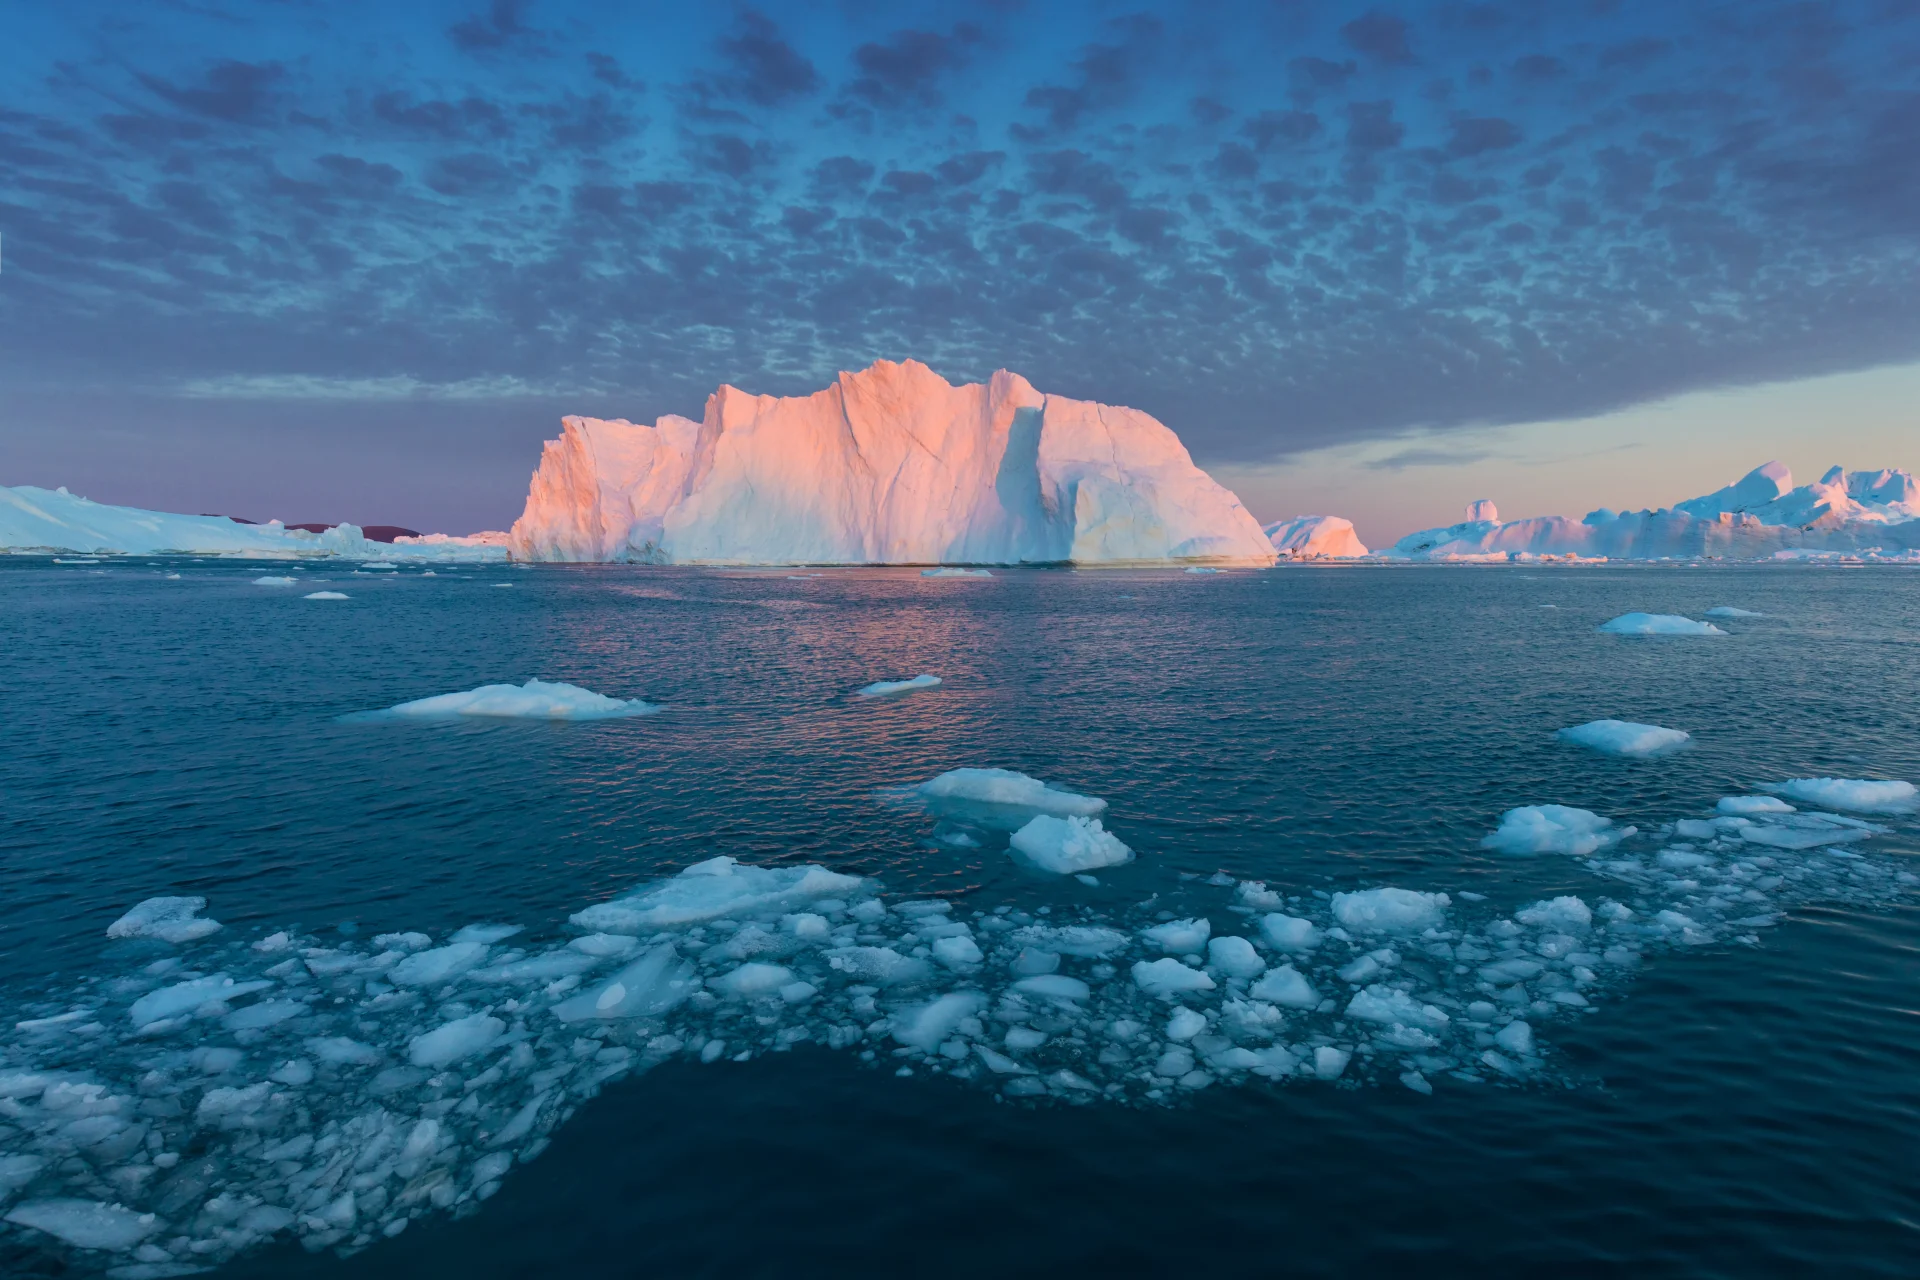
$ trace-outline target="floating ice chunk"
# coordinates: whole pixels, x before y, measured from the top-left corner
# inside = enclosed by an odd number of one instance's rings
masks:
[[[295,585],[298,580],[289,576],[269,576],[260,577],[253,580],[253,584],[257,585],[274,587]]]
[[[1709,855],[1687,850],[1668,849],[1660,852],[1656,857],[1656,865],[1669,870],[1686,871],[1713,864],[1714,859]]]
[[[488,947],[484,943],[468,941],[453,943],[411,955],[395,964],[388,974],[389,981],[401,986],[429,986],[443,984],[479,966],[487,955]]]
[[[1876,833],[1872,830],[1814,822],[1804,826],[1770,825],[1747,825],[1738,829],[1739,837],[1746,842],[1784,850],[1801,850],[1865,839]]]
[[[1658,726],[1611,719],[1603,719],[1559,730],[1556,735],[1560,740],[1608,755],[1631,758],[1645,758],[1668,754],[1685,747],[1690,740],[1688,732]]]
[[[1568,933],[1586,932],[1592,925],[1592,910],[1577,896],[1560,896],[1552,899],[1536,902],[1516,912],[1515,919],[1525,925]]]
[[[1384,971],[1384,967],[1379,957],[1369,953],[1360,956],[1338,970],[1336,975],[1343,981],[1354,984],[1367,982]]]
[[[1762,613],[1729,606],[1719,606],[1705,610],[1705,616],[1712,618],[1754,618],[1766,616]]]
[[[1251,978],[1263,972],[1266,967],[1265,963],[1247,939],[1235,935],[1211,938],[1208,944],[1209,961],[1212,967],[1230,978]]]
[[[253,1031],[265,1029],[309,1012],[310,1006],[303,1002],[292,1000],[267,1000],[243,1007],[228,1014],[222,1021],[222,1026],[231,1031]]]
[[[471,970],[470,975],[476,981],[524,986],[552,981],[588,971],[599,963],[600,957],[570,948],[543,953],[510,962]]]
[[[1333,915],[1344,928],[1357,933],[1405,934],[1441,926],[1450,900],[1445,893],[1429,893],[1393,887],[1386,887],[1364,891],[1335,893],[1331,900]]]
[[[1136,986],[1149,995],[1165,998],[1185,992],[1211,990],[1215,988],[1214,980],[1202,971],[1182,964],[1179,960],[1169,957],[1150,962],[1144,961],[1136,962],[1132,968],[1132,976]]]
[[[942,678],[927,674],[923,674],[904,680],[876,682],[857,690],[859,696],[873,698],[938,687],[942,684]]]
[[[827,938],[831,932],[831,926],[826,917],[813,912],[805,912],[784,915],[781,920],[782,928],[797,938],[812,940]]]
[[[1276,908],[1281,905],[1281,897],[1279,893],[1268,888],[1264,881],[1245,881],[1238,884],[1236,894],[1242,904],[1255,909],[1265,909]]]
[[[1012,1058],[1002,1054],[984,1045],[976,1043],[973,1047],[975,1052],[990,1071],[1000,1074],[1032,1075],[1032,1070]]]
[[[75,1247],[116,1252],[131,1250],[162,1225],[153,1213],[139,1214],[120,1206],[79,1199],[46,1199],[25,1202],[13,1208],[6,1216],[7,1221],[52,1235]]]
[[[956,935],[937,938],[930,943],[935,960],[951,968],[978,965],[984,957],[978,945],[971,936]]]
[[[1431,1095],[1433,1091],[1432,1085],[1420,1072],[1410,1070],[1401,1074],[1399,1078],[1401,1083],[1406,1087],[1411,1090],[1424,1095]]]
[[[638,948],[638,939],[630,935],[620,934],[595,933],[576,938],[567,945],[571,948],[593,958],[624,957]]]
[[[1169,1040],[1177,1042],[1188,1042],[1207,1028],[1208,1023],[1205,1015],[1181,1006],[1172,1014],[1167,1025],[1166,1033]]]
[[[1321,933],[1310,920],[1278,913],[1272,913],[1263,917],[1260,928],[1263,936],[1268,943],[1277,948],[1290,951],[1308,951],[1318,946],[1322,939]]]
[[[1495,1044],[1509,1053],[1522,1057],[1534,1056],[1534,1040],[1531,1027],[1526,1021],[1515,1020],[1493,1036]]]
[[[500,942],[524,932],[524,926],[501,924],[476,923],[465,926],[455,932],[450,940],[454,943],[476,942],[489,945]]]
[[[367,1066],[377,1064],[384,1056],[378,1049],[346,1036],[312,1037],[305,1042],[307,1050],[321,1061],[331,1065]]]
[[[1088,999],[1091,993],[1089,985],[1084,981],[1056,973],[1030,976],[1013,983],[1013,989],[1023,994],[1056,1000],[1081,1001]]]
[[[1197,954],[1206,947],[1210,931],[1210,923],[1205,917],[1169,921],[1144,930],[1140,936],[1163,951],[1175,954]]]
[[[718,979],[714,984],[723,991],[741,998],[751,998],[772,993],[792,982],[794,977],[791,971],[783,966],[759,962],[750,962],[741,965]]]
[[[108,927],[107,936],[111,938],[156,938],[169,943],[182,944],[210,935],[224,927],[216,920],[195,918],[207,905],[203,897],[162,896],[147,899],[136,905]]]
[[[1033,1028],[1022,1026],[1011,1026],[1004,1035],[1003,1042],[1011,1051],[1024,1052],[1037,1048],[1046,1043],[1049,1038],[1048,1034]]]
[[[933,971],[924,960],[903,955],[889,947],[856,946],[835,949],[826,953],[830,966],[853,980],[872,982],[884,987],[906,985],[925,980]]]
[[[257,980],[237,983],[223,973],[179,983],[149,993],[134,1001],[130,1009],[130,1018],[136,1028],[142,1028],[190,1013],[212,1002],[226,1002],[273,985],[270,980]]]
[[[816,864],[792,868],[761,868],[739,864],[731,856],[721,856],[690,866],[671,879],[654,884],[630,896],[590,907],[569,917],[574,925],[599,932],[635,935],[732,916],[737,917],[793,910],[820,898],[853,896],[862,893],[868,885],[861,877],[830,872]]]
[[[1859,812],[1890,814],[1914,813],[1920,806],[1915,786],[1906,781],[1821,778],[1791,779],[1775,788],[1790,799],[1819,806]]]
[[[381,933],[373,938],[374,945],[379,948],[417,951],[430,945],[432,940],[427,933],[415,931]],[[270,950],[283,949],[292,942],[288,934],[280,933],[272,936],[285,941],[276,947],[265,946],[271,939],[255,944],[255,950]],[[456,936],[456,940],[467,940]]]
[[[506,1029],[505,1021],[484,1013],[476,1013],[444,1024],[433,1030],[414,1037],[409,1041],[409,1059],[417,1067],[437,1068],[446,1066],[485,1051],[498,1041]]]
[[[1320,1046],[1314,1050],[1314,1073],[1319,1079],[1334,1080],[1343,1074],[1351,1058],[1351,1052],[1331,1046]]]
[[[1792,813],[1797,810],[1775,796],[1728,796],[1719,799],[1715,807],[1717,812],[1724,815],[1750,817],[1767,814]]]
[[[660,1015],[678,1006],[692,994],[697,981],[692,964],[679,957],[672,943],[655,947],[600,986],[553,1006],[553,1014],[565,1023],[593,1019],[616,1020]]]
[[[1710,623],[1695,621],[1683,616],[1632,612],[1614,618],[1596,629],[1605,633],[1629,636],[1665,635],[1670,636],[1693,636],[1726,635],[1724,631]]]
[[[506,684],[487,685],[468,691],[439,695],[405,702],[380,711],[354,714],[352,720],[426,720],[464,717],[557,720],[588,720],[642,716],[661,709],[640,699],[621,699],[608,697],[571,684],[534,679],[521,686]]]
[[[818,994],[818,987],[811,983],[803,981],[795,981],[780,986],[778,994],[785,1003],[796,1005],[806,1002]]]
[[[1119,930],[1097,926],[1026,926],[1015,930],[1011,937],[1016,944],[1043,951],[1089,959],[1103,959],[1115,955],[1130,943],[1129,935]]]
[[[1133,851],[1115,836],[1105,830],[1099,819],[1074,816],[1062,818],[1040,813],[1013,834],[1009,847],[1024,860],[1042,871],[1064,875],[1124,864],[1134,859]]]
[[[345,600],[349,598],[348,594],[327,590],[323,590],[306,594],[303,598],[310,600]]]
[[[1024,946],[1010,965],[1012,972],[1024,976],[1032,976],[1056,972],[1060,965],[1060,955],[1056,952],[1046,951]]]
[[[1442,1029],[1450,1022],[1450,1016],[1433,1004],[1423,1004],[1406,993],[1389,986],[1378,984],[1367,987],[1354,995],[1346,1010],[1348,1017],[1384,1025],[1397,1025],[1430,1031]]]
[[[914,787],[910,794],[937,809],[956,809],[963,813],[1017,813],[1022,815],[1009,829],[1025,825],[1026,818],[1039,813],[1059,817],[1094,817],[1108,808],[1106,800],[1057,789],[1020,772],[994,768],[962,768],[949,771]]]
[[[1298,1009],[1316,1008],[1321,998],[1304,975],[1288,964],[1270,970],[1249,989],[1249,995],[1255,999],[1279,1006]]]
[[[927,578],[990,578],[994,576],[989,570],[951,567],[939,567],[922,570],[921,576]]]
[[[1557,853],[1578,856],[1586,856],[1636,833],[1637,827],[1616,828],[1612,820],[1583,809],[1550,804],[1518,807],[1504,812],[1498,829],[1482,840],[1481,847],[1513,854]]]
[[[974,991],[956,991],[940,996],[928,1003],[897,1011],[892,1018],[892,1034],[895,1039],[905,1045],[931,1052],[957,1028],[960,1022],[977,1014],[986,1005],[986,996]]]

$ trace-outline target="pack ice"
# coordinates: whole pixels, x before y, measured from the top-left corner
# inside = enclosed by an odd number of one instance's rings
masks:
[[[566,417],[560,437],[547,444],[510,540],[515,558],[552,561],[628,561],[687,564],[1152,564],[1190,562],[1272,564],[1275,549],[1237,498],[1196,467],[1173,431],[1140,411],[1041,394],[1019,375],[1000,370],[987,383],[954,386],[921,363],[880,361],[809,397],[774,398],[723,386],[709,398],[701,422],[669,414],[650,426],[580,417]]]
[[[1772,796],[1728,796],[1704,817],[1679,819],[1645,838],[1578,810],[1536,805],[1531,829],[1610,834],[1577,864],[1596,890],[1499,905],[1434,889],[1389,885],[1290,895],[1260,882],[1172,877],[1144,903],[1110,913],[1075,904],[1037,911],[970,897],[897,898],[876,881],[814,865],[757,868],[722,855],[575,913],[571,933],[544,937],[501,922],[379,935],[365,942],[281,930],[245,939],[205,918],[198,898],[151,898],[116,919],[101,971],[52,990],[0,994],[0,1016],[13,1029],[0,1048],[0,1231],[15,1258],[50,1251],[70,1270],[131,1277],[191,1274],[282,1236],[348,1253],[434,1213],[471,1213],[606,1084],[671,1060],[743,1061],[809,1044],[845,1051],[896,1074],[939,1076],[1019,1102],[1164,1106],[1211,1086],[1344,1079],[1434,1093],[1437,1083],[1555,1080],[1551,1029],[1620,991],[1647,956],[1697,946],[1750,944],[1787,909],[1816,900],[1878,905],[1913,895],[1920,878],[1858,847],[1886,829],[1846,815],[1802,812]],[[1820,794],[1885,805],[1906,795],[1869,782]]]
[[[1386,558],[1428,560],[1487,560],[1546,556],[1627,559],[1699,558],[1759,559],[1825,554],[1904,559],[1920,558],[1920,487],[1909,472],[1892,470],[1846,472],[1835,466],[1817,482],[1795,488],[1789,468],[1776,461],[1764,464],[1719,491],[1657,510],[1623,511],[1601,508],[1578,520],[1555,516],[1500,522],[1491,502],[1472,503],[1464,523],[1409,534],[1383,554]]]

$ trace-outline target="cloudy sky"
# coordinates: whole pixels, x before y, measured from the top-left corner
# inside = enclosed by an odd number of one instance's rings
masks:
[[[1335,472],[1375,538],[1524,454],[1536,473],[1606,475],[1614,506],[1673,501],[1769,457],[1758,421],[1804,406],[1822,451],[1851,466],[1916,465],[1920,423],[1885,380],[1920,361],[1920,4],[1912,0],[1331,5],[1302,0],[1131,5],[1048,3],[601,4],[538,0],[409,3],[78,0],[15,8],[0,62],[0,483],[66,484],[101,500],[292,519],[345,518],[457,529],[508,523],[559,414],[696,415],[715,384],[799,394],[878,357],[921,359],[957,382],[1012,367],[1046,391],[1142,407],[1162,418],[1270,519],[1313,504]]]

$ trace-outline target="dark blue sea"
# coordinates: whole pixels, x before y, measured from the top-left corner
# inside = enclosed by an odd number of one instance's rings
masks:
[[[989,579],[928,579],[910,570],[734,572],[612,566],[400,569],[120,558],[89,566],[13,556],[0,573],[0,1272],[11,1276],[486,1277],[1172,1275],[1914,1276],[1920,1263],[1920,818],[1793,799],[1734,820],[1716,804],[1808,778],[1920,781],[1920,573],[1890,566],[1319,567],[1220,573],[1006,570]],[[1137,856],[1076,880],[1010,857],[1007,832],[1034,815],[931,804],[909,789],[953,769],[1010,769],[1107,806],[1098,821]],[[583,721],[342,719],[428,696],[538,678],[658,706],[653,714]],[[1510,810],[1550,804],[1601,815],[1593,847],[1521,853],[1482,845]],[[1562,742],[1555,731],[1606,717],[1686,730],[1684,750],[1618,759]],[[1748,610],[1716,636],[1619,638],[1595,627],[1630,610],[1700,617],[1716,605]],[[137,902],[202,897],[203,937],[106,936]],[[742,886],[737,906],[668,918],[689,867]],[[609,901],[641,904],[628,931],[569,918]],[[854,691],[924,672],[943,684],[886,699]],[[1269,918],[1302,920],[1312,944],[1274,942]],[[1312,995],[1287,1003],[1284,966]]]

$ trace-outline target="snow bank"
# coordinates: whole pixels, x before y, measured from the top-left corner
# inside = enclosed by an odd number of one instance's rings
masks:
[[[346,557],[362,560],[389,556],[408,559],[459,562],[503,561],[507,555],[504,534],[485,533],[459,539],[442,535],[400,539],[392,544],[368,541],[357,526],[342,523],[321,534],[285,528],[278,520],[255,526],[220,516],[183,515],[96,503],[69,493],[64,487],[51,491],[30,486],[0,487],[0,551],[148,555],[172,553],[250,558]]]
[[[1351,522],[1345,518],[1325,516],[1303,516],[1265,526],[1263,531],[1276,553],[1288,559],[1355,558],[1368,556],[1368,550],[1358,537]]]
[[[1529,559],[1547,557],[1634,559],[1705,558],[1757,559],[1838,554],[1897,560],[1911,559],[1920,544],[1920,489],[1906,471],[1846,472],[1835,466],[1814,484],[1794,488],[1789,470],[1772,461],[1718,492],[1657,511],[1621,512],[1602,508],[1577,521],[1559,515],[1499,523],[1490,503],[1476,503],[1463,524],[1410,534],[1381,555],[1395,559],[1440,560]]]
[[[1104,829],[1099,819],[1074,815],[1063,818],[1040,813],[1012,835],[1010,848],[1025,861],[1038,869],[1059,875],[1078,874],[1133,861],[1133,850]]]
[[[943,682],[940,677],[924,674],[903,680],[875,682],[858,690],[858,695],[864,697],[882,697],[910,691],[939,687]]]
[[[353,720],[421,720],[463,718],[492,718],[560,720],[589,720],[641,716],[659,711],[659,706],[636,699],[623,700],[598,694],[571,684],[534,679],[519,687],[508,684],[485,685],[470,691],[438,695],[402,703],[380,711],[357,713],[346,718]]]
[[[1503,814],[1499,828],[1482,840],[1482,847],[1512,854],[1556,853],[1584,857],[1636,833],[1635,827],[1615,827],[1612,820],[1583,809],[1550,804],[1518,807]]]
[[[1725,635],[1724,631],[1710,623],[1696,621],[1682,616],[1634,612],[1621,615],[1596,628],[1603,633],[1627,636],[1663,635],[1668,636],[1692,636]]]
[[[1669,754],[1686,746],[1690,740],[1688,732],[1663,727],[1613,719],[1603,719],[1557,731],[1556,737],[1563,741],[1605,754],[1633,758],[1644,758]]]
[[[1914,784],[1902,781],[1824,778],[1793,779],[1779,785],[1775,790],[1791,799],[1823,807],[1878,814],[1907,814],[1920,809]]]
[[[1143,412],[1040,394],[1025,379],[1002,370],[985,383],[954,387],[923,364],[881,361],[809,397],[773,398],[723,386],[709,398],[701,422],[670,415],[649,426],[577,417],[564,418],[561,437],[547,444],[511,539],[516,559],[699,564],[1273,563],[1274,550],[1238,499],[1197,468],[1173,432]]]

